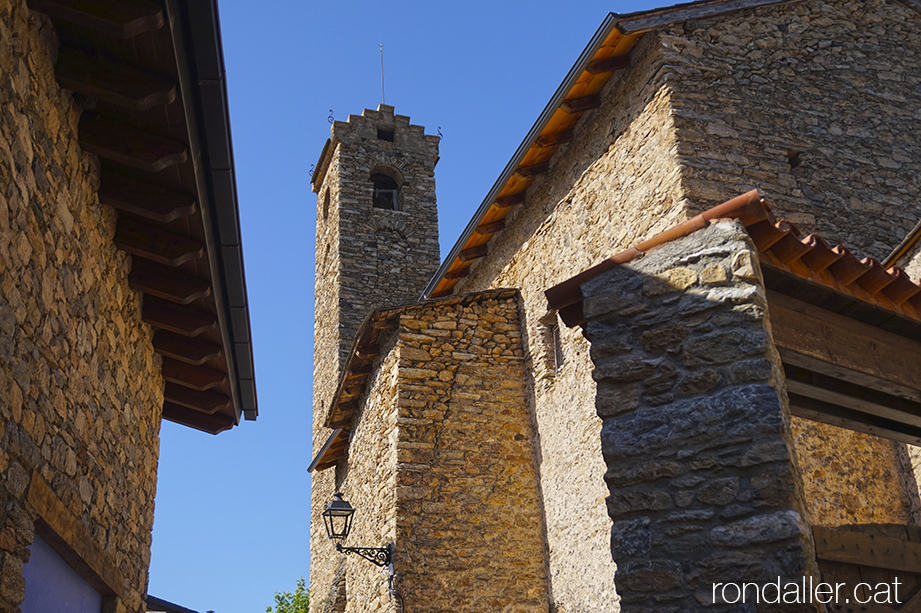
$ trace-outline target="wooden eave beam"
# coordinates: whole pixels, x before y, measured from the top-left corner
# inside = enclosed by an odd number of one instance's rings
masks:
[[[209,415],[169,402],[164,402],[162,416],[164,419],[210,433],[215,434],[232,428],[235,424],[235,420],[228,415],[221,413]]]
[[[481,224],[475,228],[475,232],[482,235],[491,235],[505,228],[505,219],[500,219],[496,221]]]
[[[363,393],[363,389],[359,387],[343,391],[339,396],[340,401],[348,401],[358,397]]]
[[[204,246],[198,241],[189,237],[169,232],[157,226],[136,220],[123,217],[119,217],[115,237],[115,242],[118,247],[128,253],[142,257],[167,266],[177,266],[202,257],[204,253]]]
[[[224,372],[204,366],[195,366],[164,357],[162,361],[162,374],[166,381],[178,384],[197,391],[206,391],[227,383],[227,376]]]
[[[349,385],[348,381],[367,377],[370,373],[372,368],[370,362],[365,364],[350,366],[345,377],[346,385]]]
[[[485,244],[463,249],[459,254],[459,259],[464,262],[469,262],[484,257],[488,254],[488,246]]]
[[[158,264],[137,257],[133,262],[131,272],[129,276],[129,284],[136,290],[180,304],[187,304],[210,295],[211,287],[209,281],[188,274],[181,270]]]
[[[856,565],[872,567],[917,574],[921,573],[921,544],[911,541],[889,537],[878,534],[870,534],[843,529],[814,526],[813,531],[817,559]]]
[[[552,147],[569,142],[573,137],[573,129],[569,128],[564,130],[539,136],[536,141],[536,144],[541,147]]]
[[[803,396],[790,392],[789,397],[790,412],[795,416],[871,435],[916,445],[921,444],[921,428],[907,425],[901,422],[887,419],[831,403]]]
[[[598,107],[600,104],[600,97],[596,94],[565,100],[561,106],[564,111],[571,114],[576,114]]]
[[[787,390],[791,393],[883,418],[897,421],[921,428],[921,403],[878,391],[858,385],[852,382],[831,377],[785,363],[785,369]]]
[[[153,344],[156,352],[162,355],[191,365],[200,366],[209,360],[221,357],[221,346],[205,340],[190,338],[162,330],[154,334]]]
[[[627,68],[630,66],[630,59],[629,55],[619,56],[601,59],[590,62],[586,68],[586,72],[593,74],[597,74],[608,73]]]
[[[101,203],[126,212],[160,223],[168,223],[180,218],[189,216],[196,211],[196,201],[191,195],[167,189],[161,186],[138,180],[110,170],[102,169],[99,196]]]
[[[522,178],[530,178],[547,172],[549,168],[549,160],[545,160],[528,166],[519,166],[514,173],[518,175]]]
[[[166,401],[210,415],[230,408],[230,399],[223,394],[211,391],[197,391],[169,382],[165,385],[164,396]]]
[[[161,28],[165,23],[163,11],[157,4],[143,0],[28,0],[28,6],[32,9],[46,14],[53,19],[68,22],[97,32],[108,37],[122,39],[131,38],[140,34]]]
[[[494,204],[496,207],[503,208],[507,208],[525,203],[526,190],[524,190],[514,194],[497,198]]]
[[[359,359],[366,360],[372,360],[379,355],[379,348],[375,345],[368,345],[364,346],[355,348],[355,354]]]
[[[184,143],[141,130],[124,123],[98,118],[82,118],[79,128],[79,141],[83,148],[113,162],[148,172],[155,173],[187,161],[188,153]]]
[[[345,415],[341,415],[337,414],[336,416],[331,416],[331,417],[328,423],[328,427],[337,428],[342,428],[349,427],[351,423],[351,414]]]
[[[470,266],[465,267],[453,270],[449,270],[444,276],[445,279],[459,279],[468,276],[470,273]]]
[[[142,319],[153,327],[190,337],[194,337],[208,330],[215,328],[217,324],[216,316],[210,313],[150,296],[143,299]]]
[[[172,82],[165,78],[147,73],[133,66],[86,54],[70,47],[63,47],[59,52],[55,73],[60,84],[65,88],[91,96],[123,108],[136,111],[145,111],[157,106],[168,105],[176,99],[176,87]]]
[[[903,337],[826,310],[788,296],[768,290],[768,305],[774,340],[780,349],[784,362],[819,372],[828,376],[852,382],[889,394],[917,401],[921,400],[921,344]]]

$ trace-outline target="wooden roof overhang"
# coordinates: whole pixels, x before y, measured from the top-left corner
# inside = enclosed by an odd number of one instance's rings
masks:
[[[323,426],[334,429],[308,467],[308,471],[321,470],[332,467],[347,455],[350,433],[356,415],[381,352],[382,344],[389,333],[398,327],[400,315],[436,304],[442,305],[465,304],[490,299],[498,300],[518,296],[516,289],[498,288],[457,296],[453,296],[374,311],[366,317],[358,331],[347,359],[335,394],[327,410]]]
[[[581,285],[608,270],[627,263],[660,246],[698,230],[718,219],[738,219],[745,227],[757,248],[765,283],[773,335],[785,368],[791,411],[800,416],[917,445],[921,443],[921,286],[899,268],[885,268],[872,258],[859,258],[841,245],[831,247],[818,235],[802,236],[794,224],[774,218],[770,206],[755,189],[707,211],[652,238],[618,254],[546,291],[549,307],[558,311],[563,322],[570,326],[584,325]]]
[[[100,157],[99,200],[117,210],[115,245],[133,257],[129,284],[143,295],[142,318],[155,329],[153,345],[161,356],[165,390],[163,418],[211,433],[228,430],[242,417],[256,419],[257,409],[250,331],[221,43],[215,0],[27,0],[30,8],[50,16],[60,42],[55,72],[61,86],[74,92],[84,112],[79,125],[80,147]]]
[[[423,292],[423,298],[449,295],[460,279],[468,275],[472,264],[489,253],[488,246],[490,239],[505,227],[505,220],[512,208],[527,203],[526,191],[536,177],[549,171],[551,159],[557,150],[572,139],[575,125],[582,115],[600,104],[600,92],[612,75],[630,67],[630,52],[643,33],[678,22],[730,13],[761,6],[797,0],[704,0],[657,9],[627,14],[608,14],[549,101],[478,208],[473,217]]]

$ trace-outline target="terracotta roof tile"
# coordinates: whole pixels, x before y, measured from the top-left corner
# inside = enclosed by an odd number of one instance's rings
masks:
[[[862,301],[888,310],[921,322],[921,286],[910,279],[904,271],[895,267],[885,268],[872,257],[860,258],[841,245],[831,246],[818,235],[812,234],[803,237],[797,227],[788,221],[775,219],[771,207],[756,189],[707,211],[603,262],[546,291],[550,308],[558,310],[565,324],[572,326],[584,323],[580,285],[607,270],[630,261],[649,251],[680,237],[686,236],[721,218],[740,219],[753,241],[764,264]]]

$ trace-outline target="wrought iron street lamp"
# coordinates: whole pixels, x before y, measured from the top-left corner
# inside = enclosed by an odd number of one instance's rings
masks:
[[[342,541],[347,537],[351,529],[352,521],[355,510],[343,497],[341,493],[337,492],[322,514],[328,537],[335,542],[337,551],[347,554],[356,554],[376,565],[382,567],[390,567],[392,561],[393,545],[389,544],[382,548],[360,547],[347,547],[342,545]]]

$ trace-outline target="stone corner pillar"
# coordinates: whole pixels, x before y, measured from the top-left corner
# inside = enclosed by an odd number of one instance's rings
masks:
[[[584,335],[589,339],[597,389],[596,410],[603,421],[602,448],[607,467],[608,513],[613,521],[611,547],[618,568],[615,580],[624,613],[654,611],[775,610],[768,602],[755,605],[750,591],[744,605],[733,588],[713,584],[798,581],[816,572],[811,532],[805,520],[804,500],[791,449],[789,409],[778,386],[783,376],[765,310],[765,294],[755,249],[740,222],[724,221],[669,243],[583,284]],[[816,611],[815,605],[779,604],[778,611]]]

